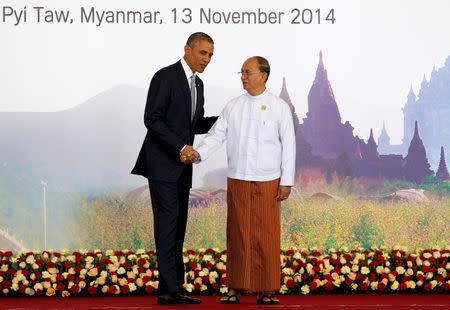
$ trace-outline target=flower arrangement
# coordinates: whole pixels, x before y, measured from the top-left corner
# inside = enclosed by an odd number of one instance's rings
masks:
[[[337,250],[320,251],[314,248],[308,250],[292,248],[281,252],[280,294],[303,294],[337,292],[341,293],[428,292],[448,293],[450,289],[449,262],[450,248],[440,249],[426,249],[408,253],[402,247],[396,247],[389,251],[383,248],[359,249],[351,250],[344,248]],[[108,251],[103,252],[99,250],[91,251],[84,250],[76,251],[63,250],[59,252],[51,251],[19,252],[15,255],[10,251],[0,251],[0,296],[46,296],[103,295],[154,294],[158,288],[158,275],[155,251],[136,250]],[[200,249],[184,251],[184,261],[186,269],[184,289],[189,293],[207,295],[223,294],[227,292],[226,261],[226,252],[218,249]]]

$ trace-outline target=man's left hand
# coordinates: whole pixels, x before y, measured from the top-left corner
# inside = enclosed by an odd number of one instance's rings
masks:
[[[281,201],[285,200],[289,197],[291,190],[291,186],[281,186],[281,184],[278,188],[278,192],[277,199]]]

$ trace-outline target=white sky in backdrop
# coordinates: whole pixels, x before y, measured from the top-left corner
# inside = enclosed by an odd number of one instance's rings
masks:
[[[257,0],[241,1],[146,1],[142,0],[120,1],[105,0],[87,1],[37,1],[0,0],[0,7],[9,6],[20,9],[27,5],[28,23],[13,27],[13,19],[0,20],[0,111],[56,111],[71,108],[105,90],[122,83],[145,88],[156,70],[174,62],[182,56],[184,43],[189,34],[196,31],[205,31],[215,39],[215,55],[202,77],[206,85],[228,88],[242,88],[237,73],[245,59],[253,55],[266,56],[273,67],[268,88],[279,94],[282,78],[286,76],[291,98],[301,118],[305,116],[307,105],[307,94],[314,78],[320,49],[324,54],[324,62],[343,120],[349,120],[355,128],[355,133],[366,140],[372,126],[378,137],[384,119],[392,142],[399,143],[403,135],[403,121],[402,110],[410,85],[417,92],[424,74],[429,78],[433,65],[441,68],[450,52],[450,0],[404,0],[276,1]],[[234,11],[257,10],[286,12],[283,25],[200,25],[197,11],[202,7],[220,11]],[[157,10],[162,12],[163,24],[105,24],[100,27],[90,24],[79,24],[80,6],[88,8],[93,6],[100,10]],[[335,9],[336,24],[332,25],[324,21],[320,24],[300,25],[290,24],[292,8],[322,9],[322,15],[331,8]],[[75,22],[70,25],[36,23],[32,6],[44,6],[48,9],[70,9]],[[194,19],[191,24],[173,24],[171,10],[176,7],[180,10],[190,6]],[[209,102],[206,109],[209,114],[219,113],[223,107]]]

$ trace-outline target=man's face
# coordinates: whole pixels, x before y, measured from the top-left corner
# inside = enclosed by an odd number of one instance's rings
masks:
[[[265,73],[260,72],[258,63],[255,58],[251,58],[246,60],[243,65],[241,69],[241,79],[244,89],[250,93],[262,89],[264,89],[265,85]]]
[[[194,42],[192,46],[186,45],[184,49],[185,51],[185,55],[184,57],[187,63],[193,72],[197,72],[202,73],[211,60],[212,56],[213,56],[214,46],[213,44],[205,40],[198,40],[200,41]]]

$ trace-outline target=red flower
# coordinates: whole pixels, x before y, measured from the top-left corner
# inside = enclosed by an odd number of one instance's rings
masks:
[[[134,279],[132,278],[128,278],[127,281],[127,283],[134,283]]]
[[[85,279],[81,277],[77,277],[75,282],[77,283],[81,283],[80,282],[85,280]]]
[[[20,287],[19,288],[18,291],[22,294],[25,292],[26,286],[22,284],[18,286]]]
[[[112,263],[112,261],[108,258],[103,258],[101,262],[103,262],[101,263],[107,265]]]
[[[117,256],[122,256],[123,254],[123,252],[121,251],[114,251],[114,255]]]
[[[209,276],[205,276],[201,277],[203,283],[208,283],[209,281]]]
[[[4,280],[2,284],[3,284],[3,287],[9,289],[11,287],[12,283],[8,280]]]
[[[218,290],[219,288],[219,286],[217,282],[216,282],[212,284],[211,287],[213,290]]]
[[[417,276],[417,280],[422,281],[425,279],[424,275],[422,274],[418,274]]]
[[[201,284],[197,282],[197,283],[194,284],[194,287],[196,290],[200,290],[201,286]]]
[[[379,282],[377,287],[379,291],[384,291],[386,288],[386,284],[382,283],[384,282]]]
[[[369,288],[369,284],[366,282],[362,282],[360,287],[362,291],[367,291]]]
[[[13,255],[12,251],[7,251],[2,253],[4,254],[0,256],[8,257],[11,257]]]
[[[426,283],[424,286],[425,291],[429,292],[430,291],[432,290],[432,286],[431,283]]]
[[[62,263],[62,266],[68,269],[72,266],[70,262],[66,261]]]
[[[146,269],[142,267],[138,267],[138,270],[139,274],[147,272],[146,271]]]
[[[348,277],[345,281],[345,284],[348,286],[350,286],[353,282],[354,281],[349,278]]]
[[[43,291],[42,293],[42,290],[38,289],[35,291],[35,295],[38,296],[42,295]]]
[[[227,277],[225,277],[227,276],[223,277],[220,279],[220,283],[224,285],[228,284],[227,283]]]
[[[450,284],[446,282],[447,283],[444,283],[441,287],[441,289],[445,292],[449,291],[450,289]]]
[[[368,275],[370,281],[372,281],[372,282],[377,280],[377,278],[376,274],[372,273],[370,273],[369,276]]]
[[[361,274],[357,274],[356,277],[356,279],[360,281],[364,280],[365,276]]]
[[[83,269],[83,266],[78,266],[80,265],[76,266],[75,265],[74,270],[77,274],[78,273]]]
[[[295,251],[291,249],[290,249],[286,251],[286,255],[289,256],[291,256],[295,254]]]
[[[132,266],[127,262],[125,262],[122,266],[126,269],[130,269]]]
[[[223,256],[219,253],[216,253],[215,256],[218,260],[219,259]]]
[[[63,283],[58,283],[56,286],[56,291],[62,292],[65,288],[65,284]]]
[[[108,292],[110,294],[115,294],[117,291],[117,287],[114,285],[113,285],[109,287]]]
[[[313,266],[313,271],[316,272],[320,272],[320,267],[318,266]]]
[[[143,258],[139,258],[137,261],[138,265],[142,266],[146,264],[147,262],[147,260]]]
[[[93,295],[95,295],[97,292],[97,288],[94,286],[89,286],[87,290],[88,294]]]
[[[401,282],[399,285],[399,289],[402,290],[403,290],[407,289],[407,285],[406,282]]]
[[[74,294],[79,292],[80,291],[80,287],[77,285],[73,285],[71,288],[71,292],[74,293]]]
[[[46,266],[47,269],[54,268],[56,267],[56,264],[52,262],[48,262],[47,261]]]
[[[154,289],[151,285],[149,285],[145,287],[145,291],[148,295],[149,294],[153,293]]]
[[[325,285],[325,290],[330,291],[334,289],[334,284],[332,282],[328,281]]]
[[[30,274],[29,270],[24,269],[24,270],[21,271],[24,276],[26,277]]]
[[[197,267],[197,263],[192,261],[190,261],[189,264],[190,269],[196,269]]]
[[[7,275],[8,274],[12,276],[14,276],[16,274],[16,270],[12,269],[8,269],[7,271]]]
[[[58,274],[56,278],[57,281],[60,282],[64,281],[65,280],[63,275],[62,274]]]
[[[190,249],[186,251],[186,254],[191,255],[195,255],[196,253],[194,250]]]
[[[72,274],[68,274],[67,277],[67,281],[70,282],[74,282],[75,278],[76,277]]]
[[[286,286],[291,289],[295,288],[296,284],[294,280],[292,279],[288,279],[286,283]]]
[[[146,283],[150,281],[151,279],[151,277],[146,275],[147,276],[145,276],[142,278],[144,283]]]
[[[120,289],[121,293],[123,294],[127,294],[131,291],[130,290],[128,285],[123,285],[125,286],[121,286]]]
[[[44,260],[40,258],[36,260],[35,263],[40,266],[44,264]]]
[[[36,278],[41,278],[42,277],[42,273],[38,271],[36,272],[35,273]]]
[[[317,289],[318,285],[316,282],[317,281],[313,281],[309,283],[309,286],[310,290],[314,290],[313,291]]]

